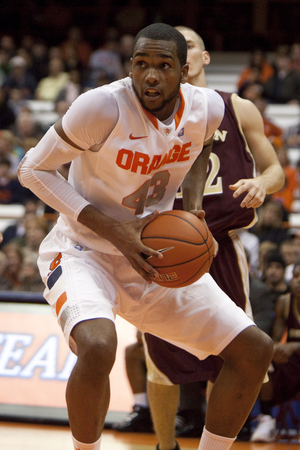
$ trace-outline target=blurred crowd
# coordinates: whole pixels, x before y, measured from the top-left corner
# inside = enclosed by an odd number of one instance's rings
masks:
[[[85,91],[106,84],[123,77],[129,73],[129,64],[134,36],[129,33],[121,34],[114,28],[108,29],[103,43],[97,48],[93,48],[78,27],[71,27],[59,46],[49,47],[43,40],[27,35],[18,44],[11,35],[3,35],[0,39],[0,205],[19,204],[24,206],[24,216],[2,230],[4,238],[0,246],[0,290],[20,290],[42,292],[43,286],[38,274],[36,263],[39,244],[52,226],[57,215],[20,184],[16,174],[18,165],[25,153],[37,143],[54,121],[42,122],[38,120],[32,106],[38,102],[51,103],[56,118],[61,117],[76,98]],[[291,46],[281,45],[274,53],[273,58],[268,57],[261,49],[255,49],[249,55],[249,64],[240,72],[236,92],[242,97],[253,101],[261,112],[264,121],[265,133],[274,147],[286,174],[286,183],[282,190],[268,197],[265,202],[258,210],[258,222],[252,229],[241,232],[241,238],[249,254],[251,274],[276,290],[288,288],[293,263],[300,258],[300,230],[289,228],[289,213],[300,213],[300,175],[298,165],[289,161],[289,149],[298,149],[300,162],[300,116],[298,125],[284,129],[280,128],[269,119],[265,113],[268,103],[300,103],[300,44],[295,43]],[[277,259],[271,263],[283,268],[279,281],[270,280],[267,262],[269,256],[275,254]],[[63,176],[68,177],[68,164],[60,169]]]

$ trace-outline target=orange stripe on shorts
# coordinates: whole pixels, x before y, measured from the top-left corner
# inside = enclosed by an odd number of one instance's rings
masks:
[[[57,316],[58,316],[61,309],[65,302],[66,302],[67,298],[66,292],[63,292],[58,299],[56,303],[56,312]]]

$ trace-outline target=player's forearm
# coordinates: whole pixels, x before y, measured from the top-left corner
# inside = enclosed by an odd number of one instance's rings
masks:
[[[188,173],[185,178],[182,184],[182,188],[183,208],[188,211],[195,210],[201,210],[202,208],[203,195],[205,186],[208,162],[210,153],[211,153],[212,144],[208,144],[210,145],[204,147],[201,153],[196,160]]]
[[[284,185],[285,181],[285,176],[283,170],[279,164],[275,164],[270,166],[259,175],[258,175],[257,179],[261,179],[261,180],[264,185],[266,190],[266,194],[271,194],[276,192],[281,189]]]
[[[53,208],[54,210],[76,219],[80,211],[89,203],[79,194],[72,187],[57,171],[42,171],[30,169],[24,165],[19,168],[19,178],[23,186],[27,187],[29,189],[46,204]]]
[[[92,205],[90,204],[85,206],[79,214],[77,218],[78,222],[86,226],[95,233],[99,236],[108,240],[111,240],[113,229],[120,223],[115,220],[104,214]]]

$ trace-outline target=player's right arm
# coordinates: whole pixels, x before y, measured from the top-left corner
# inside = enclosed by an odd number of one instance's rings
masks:
[[[234,191],[233,195],[235,198],[244,193],[247,193],[241,204],[242,207],[251,208],[257,208],[263,203],[266,195],[271,194],[282,188],[285,179],[283,170],[280,164],[275,151],[273,147],[265,135],[264,132],[263,120],[260,113],[256,107],[251,101],[236,97],[235,104],[239,121],[247,143],[254,158],[256,166],[259,172],[257,177],[249,179],[242,179],[229,187]]]

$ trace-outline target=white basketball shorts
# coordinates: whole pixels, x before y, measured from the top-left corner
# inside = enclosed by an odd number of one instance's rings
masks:
[[[148,332],[168,341],[192,353],[201,360],[212,354],[218,355],[242,330],[254,324],[240,308],[236,306],[218,286],[209,274],[205,274],[201,279],[192,285],[184,288],[165,288],[153,283],[149,286],[132,267],[126,257],[100,253],[84,247],[63,235],[54,227],[41,245],[38,263],[41,275],[46,287],[44,295],[58,320],[68,345],[72,328],[81,321],[104,317],[114,322],[116,313],[132,324],[142,332]]]

